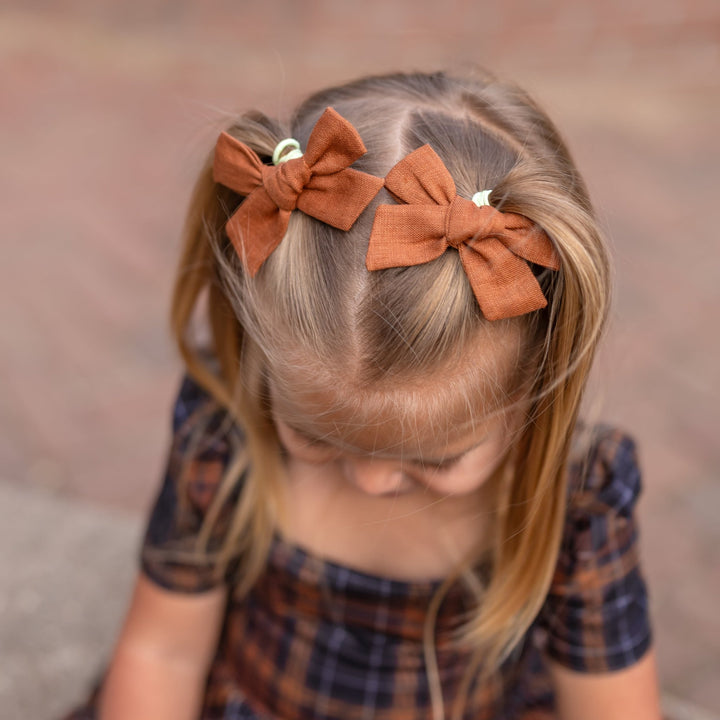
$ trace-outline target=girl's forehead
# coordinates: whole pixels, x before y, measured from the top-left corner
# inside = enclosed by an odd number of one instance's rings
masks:
[[[513,403],[514,385],[507,352],[500,352],[499,363],[477,362],[456,363],[437,372],[389,380],[378,386],[364,387],[350,381],[341,373],[295,366],[270,376],[270,392],[274,417],[306,435],[370,453],[446,455],[463,452],[475,440],[506,422],[507,410]]]
[[[498,406],[492,410],[476,412],[471,403],[456,403],[450,407],[429,397],[409,392],[395,391],[390,402],[383,398],[371,397],[367,394],[353,402],[346,397],[338,397],[333,388],[320,390],[316,393],[282,393],[272,388],[272,407],[274,417],[307,436],[353,450],[377,454],[420,456],[441,458],[464,452],[504,421],[504,414]]]

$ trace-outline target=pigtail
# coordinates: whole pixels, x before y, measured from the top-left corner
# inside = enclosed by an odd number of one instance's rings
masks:
[[[522,638],[540,611],[554,574],[561,541],[567,502],[567,466],[581,402],[597,347],[605,328],[610,306],[610,266],[605,244],[597,227],[584,186],[580,182],[567,192],[557,163],[554,168],[520,162],[496,188],[502,211],[521,213],[541,226],[552,238],[560,259],[560,271],[544,274],[539,278],[549,306],[533,316],[528,327],[534,336],[537,359],[529,393],[532,403],[524,432],[512,455],[512,473],[498,498],[499,513],[493,557],[493,579],[478,601],[479,612],[465,628],[465,636],[488,650],[486,670],[497,668]]]
[[[183,246],[173,289],[170,318],[171,332],[189,373],[229,411],[233,411],[237,373],[243,341],[243,332],[227,293],[223,278],[223,269],[243,272],[234,262],[234,251],[223,228],[228,218],[243,199],[213,181],[213,158],[212,153],[206,160],[192,193],[185,224]],[[259,155],[270,158],[274,146],[282,135],[278,124],[257,111],[243,116],[226,131],[257,151]],[[210,332],[210,350],[219,363],[219,375],[208,368],[190,339],[193,323],[199,310],[205,312],[207,328]]]
[[[231,410],[241,331],[231,307],[220,287],[215,259],[217,251],[209,240],[209,236],[217,234],[220,214],[218,189],[212,178],[212,162],[207,160],[196,184],[191,199],[184,234],[184,242],[173,288],[170,318],[171,332],[189,374],[227,409]],[[211,350],[220,363],[219,374],[210,368],[201,355],[200,349],[191,337],[194,323],[201,308],[206,314],[207,328],[210,332]]]

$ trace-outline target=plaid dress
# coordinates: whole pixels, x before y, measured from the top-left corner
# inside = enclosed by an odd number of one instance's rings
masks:
[[[246,599],[233,595],[233,567],[228,568],[229,600],[219,645],[208,678],[201,720],[309,720],[419,720],[433,717],[423,644],[424,619],[438,583],[400,581],[368,574],[315,557],[276,536],[263,574]],[[615,429],[597,428],[586,462],[570,467],[570,491],[564,537],[554,579],[544,605],[530,631],[495,675],[487,679],[471,678],[463,717],[479,720],[537,720],[553,717],[553,696],[543,656],[579,672],[600,672],[624,668],[636,662],[649,648],[651,639],[645,586],[638,567],[637,535],[632,512],[641,486],[633,440]],[[162,587],[185,593],[202,592],[216,585],[210,568],[185,561],[182,555],[190,550],[234,447],[243,442],[239,430],[195,382],[185,377],[175,408],[173,441],[164,480],[150,518],[141,554],[142,571]],[[471,606],[471,599],[460,583],[450,589],[438,611],[435,637],[437,666],[448,718],[470,663],[470,654],[453,640],[453,632]],[[70,715],[67,720],[92,720],[97,692],[85,706]],[[200,424],[203,428],[200,445],[190,444]],[[214,542],[219,542],[223,524],[222,516]],[[182,484],[179,480],[183,464],[186,469]],[[230,517],[231,496],[224,517]]]

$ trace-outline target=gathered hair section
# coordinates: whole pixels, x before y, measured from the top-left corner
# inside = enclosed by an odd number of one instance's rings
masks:
[[[172,302],[171,329],[189,372],[218,400],[245,431],[247,463],[234,464],[227,485],[243,481],[240,503],[224,547],[223,561],[240,556],[241,591],[247,592],[261,573],[281,508],[279,482],[283,470],[277,437],[269,414],[267,380],[303,367],[327,385],[341,380],[348,393],[388,388],[431,375],[470,348],[482,332],[501,343],[504,331],[520,338],[515,371],[509,375],[508,399],[521,394],[527,417],[498,478],[490,581],[470,584],[476,596],[476,610],[463,627],[463,639],[482,651],[487,671],[495,670],[532,624],[548,591],[558,553],[566,500],[566,468],[571,439],[590,367],[608,314],[610,295],[608,256],[583,181],[554,125],[525,92],[486,75],[462,78],[420,73],[370,77],[317,93],[299,106],[287,127],[257,112],[243,115],[225,131],[269,165],[278,142],[290,136],[304,149],[328,106],[353,125],[367,150],[352,163],[353,170],[382,179],[401,160],[427,144],[446,167],[459,196],[469,201],[476,193],[492,187],[490,210],[521,216],[542,230],[552,244],[557,269],[530,262],[528,267],[548,305],[492,322],[482,313],[458,252],[453,247],[424,264],[367,271],[368,244],[378,206],[398,204],[387,189],[379,189],[348,229],[338,229],[303,212],[290,212],[282,240],[253,272],[249,272],[226,230],[227,221],[241,209],[246,197],[213,179],[212,156],[201,172],[190,205]],[[199,323],[209,329],[208,346],[219,363],[218,370],[205,364],[192,329]],[[458,572],[472,575],[472,563]]]

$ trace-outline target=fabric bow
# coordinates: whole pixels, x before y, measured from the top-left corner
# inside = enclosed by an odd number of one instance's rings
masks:
[[[488,321],[518,316],[545,307],[547,301],[526,260],[555,270],[559,269],[559,259],[547,234],[529,219],[521,215],[501,212],[490,206],[479,207],[470,200],[457,196],[455,183],[442,161],[429,145],[424,145],[396,164],[385,177],[385,186],[402,205],[380,205],[376,212],[366,260],[368,270],[417,265],[436,259],[450,247],[457,248],[464,269],[481,310]]]
[[[367,151],[354,127],[329,106],[313,128],[304,155],[273,166],[265,165],[251,148],[224,132],[219,137],[215,149],[213,176],[216,182],[246,197],[226,225],[227,233],[250,275],[254,276],[262,264],[278,245],[287,231],[290,213],[296,209],[336,228],[349,230],[383,185],[383,180],[348,167]]]

